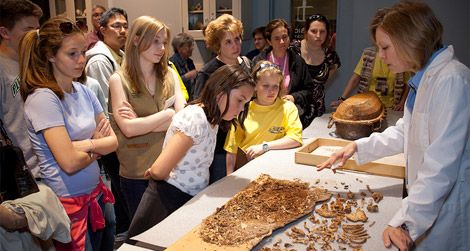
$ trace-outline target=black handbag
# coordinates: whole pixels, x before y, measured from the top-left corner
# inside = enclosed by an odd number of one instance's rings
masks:
[[[11,139],[9,138],[3,125],[3,122],[0,118],[0,133],[3,138],[3,142],[0,141],[0,203],[6,200],[11,200],[23,197],[25,196],[40,191],[25,161],[22,150],[18,147],[13,145]]]

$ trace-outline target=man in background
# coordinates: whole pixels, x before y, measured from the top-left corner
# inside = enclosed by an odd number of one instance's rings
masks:
[[[254,40],[255,49],[247,53],[246,56],[248,58],[251,60],[261,52],[267,45],[267,44],[266,40],[264,36],[265,28],[264,26],[256,28],[252,33],[252,36]]]
[[[19,44],[21,39],[25,33],[31,30],[39,28],[39,19],[43,13],[39,6],[29,1],[23,0],[2,0],[0,3],[0,118],[3,122],[7,133],[11,139],[13,144],[20,147],[24,154],[25,160],[30,168],[34,176],[38,177],[39,168],[37,159],[32,150],[32,146],[27,131],[24,115],[23,101],[20,94],[19,62]]]

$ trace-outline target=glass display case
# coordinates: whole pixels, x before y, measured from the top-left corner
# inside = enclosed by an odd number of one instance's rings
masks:
[[[230,14],[238,18],[241,18],[241,0],[182,0],[183,20],[183,31],[188,33],[196,39],[203,39],[202,29],[211,21],[223,14]]]

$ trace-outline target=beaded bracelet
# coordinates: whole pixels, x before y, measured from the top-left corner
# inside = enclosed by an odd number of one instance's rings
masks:
[[[90,142],[92,146],[92,149],[90,151],[90,158],[93,158],[93,152],[95,151],[95,147],[96,148],[94,143],[92,139],[90,139]]]

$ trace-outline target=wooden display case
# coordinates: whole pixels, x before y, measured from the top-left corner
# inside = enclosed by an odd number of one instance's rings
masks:
[[[241,0],[182,0],[182,15],[183,31],[191,35],[195,39],[200,40],[204,38],[203,36],[202,29],[211,21],[223,14],[230,14],[239,19],[241,18]]]
[[[333,139],[317,138],[305,145],[297,151],[295,153],[295,163],[314,166],[322,163],[327,160],[334,150],[345,146],[351,141]],[[396,155],[390,157],[379,159],[379,160],[362,165],[358,165],[355,160],[351,159],[347,160],[346,164],[337,170],[342,169],[363,172],[371,174],[399,178],[405,178],[405,164],[403,155]],[[322,147],[329,147],[329,152],[327,148],[323,151],[317,151]]]
[[[93,28],[91,17],[92,16],[91,11],[93,4],[94,4],[92,0],[49,0],[49,4],[51,17],[58,16],[62,15],[76,21],[81,20],[85,22],[88,26],[88,30],[92,30]]]

